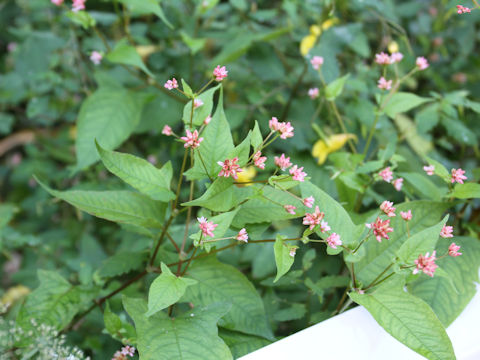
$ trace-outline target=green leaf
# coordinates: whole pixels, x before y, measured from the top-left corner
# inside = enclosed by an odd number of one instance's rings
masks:
[[[150,286],[148,298],[148,310],[145,316],[149,317],[161,310],[177,302],[184,294],[188,286],[194,285],[198,281],[187,278],[176,277],[162,261],[161,266],[162,273],[154,280]]]
[[[406,139],[411,148],[418,154],[423,157],[433,149],[433,145],[432,142],[419,135],[415,123],[411,119],[406,116],[399,114],[397,114],[394,118],[395,125],[397,126],[401,137]]]
[[[478,271],[480,264],[480,244],[479,239],[463,237],[455,237],[454,242],[461,247],[462,256],[456,257],[452,257],[448,256],[442,259],[436,260],[439,267],[449,274],[450,280],[443,277],[438,277],[436,273],[434,278],[423,276],[418,277],[414,282],[408,284],[409,291],[414,295],[419,297],[429,304],[445,327],[449,326],[463,310],[477,292],[476,285],[479,281]],[[441,241],[437,251],[440,254],[446,253],[451,242]],[[458,290],[453,289],[451,282],[452,280]]]
[[[277,270],[277,274],[275,278],[274,282],[276,282],[285,274],[289,271],[294,262],[294,256],[291,256],[290,253],[292,249],[291,245],[284,241],[285,237],[280,235],[276,235],[276,240],[274,244],[274,249],[275,259]]]
[[[424,103],[433,100],[429,98],[420,97],[412,93],[400,92],[394,94],[384,108],[384,112],[390,117],[393,118],[399,113],[404,113]]]
[[[169,22],[159,4],[159,0],[118,0],[123,4],[127,5],[128,9],[135,14],[142,15],[150,14],[152,13],[156,15],[171,29],[173,29],[173,25]]]
[[[189,202],[182,203],[182,206],[201,206],[213,211],[220,212],[227,211],[234,208],[250,196],[253,195],[253,190],[249,187],[238,187],[233,185],[233,179],[221,177],[215,180],[208,188],[206,192],[199,198]]]
[[[161,228],[166,208],[166,204],[155,201],[144,195],[128,191],[87,191],[81,190],[59,191],[50,188],[36,179],[43,188],[52,195],[67,202],[81,210],[86,212],[94,216],[106,219],[114,222],[131,224],[146,227],[152,227]]]
[[[203,38],[193,38],[188,35],[185,31],[180,31],[180,34],[182,38],[182,41],[189,47],[192,54],[193,55],[197,53],[198,51],[202,50],[205,45],[207,39]]]
[[[134,343],[136,338],[135,328],[129,323],[121,320],[119,316],[111,311],[110,306],[108,302],[106,302],[106,306],[104,311],[103,316],[105,327],[107,331],[111,336],[119,341],[126,343]]]
[[[442,124],[446,129],[448,134],[453,138],[461,143],[473,146],[477,146],[478,144],[477,135],[459,119],[445,116],[440,119]]]
[[[373,292],[362,295],[354,292],[349,294],[353,301],[365,307],[385,330],[398,340],[413,350],[431,360],[447,360],[456,359],[451,342],[443,326],[431,308],[422,300],[404,291],[402,279],[395,279],[394,281],[384,284]]]
[[[13,218],[15,213],[19,211],[19,209],[13,204],[3,203],[5,204],[0,204],[0,230],[8,224]]]
[[[125,309],[134,321],[137,335],[137,346],[141,360],[165,360],[178,359],[187,360],[210,359],[228,360],[233,358],[230,351],[218,334],[217,323],[219,319],[229,311],[229,305],[225,303],[217,303],[195,308],[191,311],[179,315],[174,318],[169,318],[164,312],[160,312],[150,317],[146,317],[147,305],[144,300],[124,297],[123,302]]]
[[[250,130],[246,138],[230,152],[227,156],[227,158],[231,159],[237,157],[238,157],[238,164],[240,164],[240,166],[245,166],[249,158],[251,141],[250,139],[251,135],[251,134]]]
[[[95,20],[88,12],[84,11],[72,12],[74,11],[70,11],[66,13],[66,15],[73,23],[80,25],[86,30],[96,25],[96,21]]]
[[[203,105],[193,109],[193,118],[192,115],[192,104],[193,100],[189,101],[185,106],[183,112],[183,120],[186,125],[190,127],[190,120],[192,116],[192,123],[194,126],[198,126],[202,125],[206,117],[211,115],[213,107],[213,98],[216,91],[221,87],[221,94],[223,94],[223,90],[220,83],[218,85],[207,90],[194,98],[203,100]],[[211,122],[210,122],[202,135],[206,140],[206,132],[208,128],[212,125],[214,119],[212,118]],[[219,99],[219,104],[218,106],[222,105],[221,109],[223,113],[223,101]],[[204,146],[204,142],[202,142],[200,148]],[[214,116],[218,115],[216,112]]]
[[[263,188],[262,192],[264,196],[258,196],[251,199],[242,205],[237,215],[233,221],[233,225],[238,228],[242,228],[247,224],[253,224],[265,222],[269,222],[295,218],[303,216],[304,212],[301,208],[301,204],[299,201],[295,204],[296,200],[292,200],[292,196],[280,190],[275,189],[270,186],[258,186],[254,185],[249,187],[258,191]],[[292,215],[286,212],[284,208],[277,203],[284,204],[291,204],[297,205],[297,215]],[[275,201],[273,202],[267,199]]]
[[[99,158],[95,145],[95,138],[106,149],[112,150],[118,146],[130,136],[140,120],[143,103],[131,93],[123,89],[117,88],[100,88],[86,99],[83,103],[78,116],[77,127],[76,149],[77,157],[77,169],[81,170],[96,162]]]
[[[190,98],[192,98],[194,94],[193,91],[186,81],[182,78],[181,80],[183,92]],[[191,106],[190,109],[191,111]]]
[[[434,173],[442,178],[447,182],[449,182],[450,176],[450,174],[444,165],[437,161],[429,157],[426,157],[426,159],[429,164],[429,165],[433,165],[435,169],[434,168]]]
[[[145,160],[132,155],[106,150],[96,143],[97,149],[102,161],[108,170],[139,191],[153,199],[166,202],[175,199],[175,194],[170,190],[170,186],[172,175],[172,169],[170,161],[161,169],[157,169],[154,165]]]
[[[35,319],[38,324],[43,324],[51,326],[58,330],[65,328],[73,319],[76,314],[84,310],[91,305],[92,301],[98,293],[98,289],[88,286],[73,286],[59,274],[55,271],[38,270],[38,277],[40,281],[39,287],[32,292],[22,306],[17,317],[17,324],[25,329],[31,328],[31,319]]]
[[[155,77],[146,66],[143,61],[140,55],[137,51],[135,47],[129,45],[126,39],[121,39],[116,45],[113,50],[112,50],[106,55],[106,59],[114,63],[125,65],[130,65],[139,68],[149,76],[153,78]],[[144,1],[150,1],[146,0]]]
[[[221,263],[213,257],[194,261],[193,265],[188,269],[187,274],[190,278],[197,280],[198,284],[187,288],[185,295],[181,300],[192,302],[197,307],[202,307],[215,302],[228,302],[232,304],[231,310],[222,319],[220,325],[228,329],[242,332],[243,333],[261,336],[267,339],[273,340],[273,336],[267,322],[263,303],[257,291],[251,282],[238,270],[232,266]]]
[[[274,318],[275,320],[280,322],[296,320],[303,318],[306,312],[306,306],[305,304],[297,303],[292,303],[286,308],[281,309],[276,311],[274,314]]]
[[[433,182],[424,174],[412,172],[408,173],[402,172],[397,175],[403,177],[416,191],[418,195],[434,200],[438,201],[442,199],[446,194],[448,190],[446,186],[440,187]]]
[[[456,185],[452,192],[452,193],[448,195],[454,197],[461,199],[478,198],[480,198],[480,184],[476,183],[465,183],[463,184],[456,184]]]
[[[326,193],[316,186],[309,182],[306,181],[300,184],[301,194],[302,192],[302,198],[313,196],[315,200],[315,205],[318,205],[321,211],[325,212],[325,221],[327,221],[332,230],[331,231],[340,235],[342,242],[346,245],[352,243],[357,239],[354,238],[355,232],[355,226],[345,209],[335,200]]]
[[[384,166],[384,160],[377,160],[373,161],[369,161],[357,167],[356,171],[357,173],[366,174],[379,170]]]
[[[104,278],[110,278],[128,273],[134,270],[140,270],[147,259],[149,253],[145,252],[125,251],[121,251],[103,261],[101,266],[96,272],[99,277]]]
[[[347,74],[342,77],[337,79],[330,83],[326,86],[325,93],[326,99],[330,101],[334,101],[338,96],[340,96],[343,91],[343,89],[347,79],[349,78],[350,74]]]
[[[237,359],[256,350],[268,345],[272,342],[263,338],[251,335],[244,334],[239,332],[231,331],[224,329],[219,329],[219,336],[223,339],[230,349],[234,358]]]
[[[425,201],[413,201],[395,205],[397,216],[391,218],[390,226],[395,230],[387,235],[391,238],[388,240],[383,239],[379,244],[372,235],[362,247],[365,247],[365,257],[355,264],[355,270],[358,280],[367,285],[371,283],[395,258],[397,251],[408,238],[406,226],[406,222],[400,216],[400,211],[412,210],[412,218],[408,223],[410,234],[413,236],[417,233],[438,223],[439,220],[445,210],[452,205],[444,203]]]
[[[186,172],[188,180],[195,179],[203,179],[208,175],[212,178],[216,178],[220,170],[220,166],[216,163],[219,161],[224,161],[234,148],[233,142],[229,125],[225,116],[223,108],[223,90],[221,90],[219,100],[216,111],[211,121],[202,133],[203,141],[200,146],[195,152],[195,164],[193,168]],[[208,104],[204,104],[201,108]],[[204,118],[200,120],[203,122]]]
[[[406,264],[413,264],[420,254],[431,253],[434,249],[438,240],[441,231],[443,227],[448,219],[448,214],[439,223],[433,226],[427,228],[409,237],[402,245],[398,250],[397,255],[402,262]]]
[[[258,149],[260,145],[261,145],[263,141],[263,137],[257,120],[255,120],[255,125],[252,132],[251,141],[251,145],[254,150]]]

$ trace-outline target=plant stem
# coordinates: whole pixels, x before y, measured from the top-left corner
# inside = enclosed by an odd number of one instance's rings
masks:
[[[180,172],[180,177],[177,186],[176,194],[176,198],[172,206],[172,211],[174,211],[178,203],[179,196],[184,174],[186,163],[187,158],[188,154],[188,150],[185,150],[185,151]]]
[[[201,94],[205,88],[209,86],[214,80],[213,78],[211,79],[210,80],[210,81],[201,88],[198,92],[198,94]]]
[[[161,234],[157,243],[155,249],[149,262],[149,266],[152,266],[155,260],[160,246],[171,223],[174,218],[173,214],[173,210],[169,218],[166,223],[163,227]]]
[[[298,78],[298,79],[293,88],[286,105],[280,118],[280,121],[285,121],[286,117],[287,118],[290,107],[293,100],[303,79],[307,72],[308,68],[308,64],[309,63],[305,62],[301,73]]]

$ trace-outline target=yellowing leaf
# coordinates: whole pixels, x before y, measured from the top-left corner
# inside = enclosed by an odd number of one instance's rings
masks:
[[[242,183],[247,183],[249,184],[241,185],[236,185],[239,186],[248,186],[252,185],[252,183],[248,183],[255,177],[257,172],[256,171],[255,167],[251,166],[247,167],[242,172],[238,173],[238,177],[237,182]]]
[[[160,46],[152,45],[138,45],[140,46],[136,46],[135,48],[138,54],[139,54],[143,61],[146,61],[149,56],[154,53],[159,51],[161,49]]]
[[[310,34],[309,34],[301,40],[300,47],[300,51],[302,55],[302,56],[306,56],[313,47],[314,46],[317,39],[317,36]]]
[[[11,287],[7,290],[1,299],[1,304],[5,305],[10,304],[10,305],[15,303],[30,293],[30,289],[22,285],[16,285],[18,286]]]
[[[337,24],[338,24],[339,21],[338,18],[332,18],[323,22],[321,28],[323,29],[321,30],[326,30],[331,27]]]
[[[322,164],[325,162],[328,155],[329,154],[338,150],[342,148],[346,143],[350,139],[354,139],[357,137],[353,134],[337,134],[331,136],[326,139],[326,141],[322,140],[318,140],[313,146],[312,153],[313,157],[318,158],[318,164]]]
[[[317,25],[313,25],[311,26],[310,27],[310,31],[311,35],[316,36],[316,37],[320,36],[321,32],[322,32],[321,28]]]

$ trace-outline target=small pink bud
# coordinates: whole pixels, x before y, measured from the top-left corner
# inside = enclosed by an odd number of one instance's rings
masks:
[[[393,178],[393,172],[392,172],[390,167],[387,167],[379,172],[378,175],[385,181],[389,183],[390,183]]]
[[[324,212],[320,212],[319,208],[320,207],[316,206],[314,212],[305,214],[305,215],[303,219],[303,225],[308,225],[310,229],[310,230],[314,230],[315,226],[320,225],[325,215]]]
[[[296,207],[292,205],[284,205],[284,208],[286,212],[292,215],[293,215],[297,214],[295,213]]]
[[[388,82],[383,76],[378,80],[378,85],[376,86],[380,89],[385,90],[390,90],[392,85],[392,80],[388,80]]]
[[[392,64],[395,63],[400,62],[403,58],[403,54],[399,52],[396,52],[392,54],[391,53],[390,60]]]
[[[198,148],[203,140],[202,136],[199,139],[199,134],[197,130],[196,130],[192,133],[190,130],[186,129],[186,136],[180,138],[181,140],[185,142],[184,147],[187,148],[191,147],[193,149]]]
[[[101,63],[103,57],[101,53],[97,51],[92,51],[91,55],[90,56],[90,60],[91,60],[93,64],[98,65]]]
[[[295,247],[291,247],[289,251],[289,256],[294,257],[295,257],[296,251],[297,248]]]
[[[467,179],[467,177],[465,175],[464,177],[465,171],[460,168],[458,169],[454,169],[454,167],[451,171],[451,183],[457,182],[457,183],[461,184],[465,183],[462,181]]]
[[[457,251],[460,250],[461,247],[457,245],[454,243],[453,243],[449,246],[448,251],[448,255],[454,257],[460,256],[463,254]]]
[[[232,176],[234,179],[238,179],[238,177],[237,173],[238,173],[243,171],[237,163],[239,159],[236,157],[232,159],[227,159],[222,162],[217,162],[222,168],[218,175],[219,177],[223,176],[224,177],[228,177]]]
[[[303,200],[304,207],[305,206],[309,208],[312,208],[315,201],[314,197],[313,196],[309,196],[311,197],[308,197],[304,199]]]
[[[389,65],[391,62],[389,55],[383,52],[380,53],[375,55],[375,61],[377,64],[384,65]]]
[[[440,233],[440,236],[443,238],[452,238],[453,236],[453,226],[448,226],[444,225]]]
[[[324,61],[323,57],[319,56],[314,56],[310,61],[312,66],[315,70],[319,70],[320,66],[323,65]]]
[[[412,273],[415,274],[419,272],[419,271],[423,271],[427,276],[433,277],[435,270],[439,266],[435,264],[436,256],[436,251],[433,251],[432,256],[429,256],[429,253],[426,253],[424,257],[421,253],[418,258],[414,261],[416,266]]]
[[[219,65],[214,69],[213,73],[213,77],[214,75],[216,81],[220,82],[221,81],[228,76],[228,71],[227,71],[225,66],[220,67],[220,65]]]
[[[292,166],[292,163],[290,161],[290,157],[285,157],[285,154],[283,154],[279,157],[274,157],[274,161],[275,165],[281,169],[283,171],[284,171],[291,166]]]
[[[203,105],[205,103],[202,100],[197,98],[197,99],[194,100],[194,109],[195,109]]]
[[[171,90],[175,88],[178,88],[178,83],[176,79],[174,78],[170,79],[172,80],[167,80],[164,86],[166,89]]]
[[[435,169],[434,165],[429,165],[431,166],[425,166],[424,165],[423,170],[426,172],[428,176],[430,176],[434,175],[434,171]]]
[[[51,0],[51,4],[52,3],[57,6],[59,6],[63,4],[64,0]]]
[[[219,224],[215,224],[212,222],[208,222],[206,218],[202,217],[198,218],[197,219],[199,223],[199,226],[202,232],[203,236],[215,237],[213,232],[218,225]]]
[[[340,239],[340,235],[336,234],[337,233],[332,233],[326,240],[328,246],[334,249],[338,248],[336,247],[342,245],[342,241]]]
[[[239,232],[236,237],[236,240],[246,242],[244,243],[248,243],[248,234],[245,228],[242,228]]]
[[[426,58],[424,57],[417,57],[416,61],[416,65],[419,69],[420,70],[424,70],[428,68],[429,66],[429,64]]]
[[[318,97],[319,95],[319,89],[317,88],[312,88],[308,90],[308,94],[309,96],[312,100]]]
[[[203,123],[205,124],[203,125],[208,125],[210,122],[212,118],[209,114],[205,119]]]
[[[170,136],[174,133],[173,132],[170,126],[167,125],[166,124],[162,130],[162,134],[167,135],[165,136]]]
[[[73,12],[77,12],[85,9],[85,4],[86,0],[73,0],[72,9]]]
[[[265,162],[267,159],[268,158],[264,156],[260,156],[262,155],[260,151],[257,151],[253,157],[254,165],[263,170],[265,167]]]
[[[401,191],[402,187],[403,187],[403,183],[404,179],[402,178],[399,178],[395,179],[392,183],[393,185],[397,191]]]
[[[393,202],[385,201],[380,205],[380,209],[389,217],[396,217],[395,210],[397,208],[393,207]]]
[[[403,220],[408,221],[410,221],[412,218],[412,214],[411,210],[409,210],[406,212],[401,211],[400,214]]]
[[[303,167],[300,167],[300,168],[296,165],[294,165],[289,171],[289,172],[292,176],[292,179],[298,181],[303,182],[305,177],[307,176],[307,173],[303,172]]]

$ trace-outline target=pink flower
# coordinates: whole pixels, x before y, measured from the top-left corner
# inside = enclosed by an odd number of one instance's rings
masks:
[[[457,183],[461,184],[465,183],[462,181],[467,179],[467,177],[465,175],[464,177],[465,171],[460,168],[458,170],[453,168],[451,171],[451,183],[457,182]]]
[[[448,249],[448,255],[454,257],[460,256],[463,254],[457,251],[460,250],[460,246],[459,246],[454,243],[451,243]]]
[[[420,70],[424,70],[428,68],[429,66],[429,64],[426,58],[424,57],[417,57],[416,61],[416,65],[419,69]]]
[[[90,59],[95,65],[99,65],[100,64],[103,57],[101,53],[97,51],[92,51],[90,58]]]
[[[370,224],[366,224],[366,227],[373,229],[374,236],[375,236],[377,241],[380,242],[382,241],[382,238],[389,239],[388,233],[393,232],[393,228],[390,227],[390,219],[389,219],[382,221],[378,216],[375,222]]]
[[[389,217],[393,217],[396,216],[395,211],[395,209],[397,208],[393,207],[393,202],[385,201],[380,205],[380,209]]]
[[[220,67],[220,65],[219,65],[214,69],[213,73],[213,77],[214,75],[216,81],[220,82],[221,81],[228,76],[228,71],[227,71],[225,66]]]
[[[205,124],[203,125],[208,125],[210,122],[212,118],[209,114],[205,119],[203,123]]]
[[[152,154],[150,154],[149,156],[148,154],[147,161],[154,165],[156,165],[158,161],[157,160],[156,156]]]
[[[202,217],[198,218],[197,219],[199,223],[199,226],[202,232],[203,236],[205,236],[214,237],[214,236],[213,232],[218,225],[219,224],[215,224],[212,222],[208,222],[206,218]]]
[[[176,79],[174,78],[170,79],[172,80],[167,80],[164,86],[166,89],[171,90],[175,88],[178,88],[178,83]]]
[[[292,205],[284,205],[284,208],[286,212],[292,215],[293,215],[297,214],[295,213],[296,207]]]
[[[387,167],[379,172],[378,175],[385,181],[389,183],[390,183],[393,178],[393,172],[392,172],[390,167]]]
[[[195,99],[193,105],[194,103],[194,109],[195,109],[203,105],[205,103],[200,99]]]
[[[328,222],[322,220],[320,224],[320,229],[319,229],[321,233],[324,233],[331,230],[330,225],[329,227]]]
[[[86,0],[73,0],[72,9],[73,12],[77,12],[85,9],[85,4]]]
[[[303,225],[309,225],[310,230],[313,230],[316,226],[320,224],[323,219],[325,215],[324,213],[320,211],[318,205],[317,207],[316,205],[314,213],[306,213],[303,219]]]
[[[263,170],[265,167],[265,162],[267,159],[268,158],[264,156],[260,156],[262,155],[260,151],[257,151],[253,157],[254,163],[254,165]]]
[[[223,162],[218,162],[218,163],[222,168],[218,175],[220,177],[222,176],[227,177],[231,176],[235,179],[239,178],[238,177],[237,173],[241,172],[243,171],[237,163],[238,159],[238,157],[236,157],[232,159],[227,159]]]
[[[309,208],[312,208],[315,201],[314,197],[313,196],[309,196],[311,197],[308,197],[304,199],[303,200],[304,207],[305,206]]]
[[[336,249],[337,247],[342,245],[342,242],[339,235],[335,233],[332,233],[326,240],[327,243],[331,248]]]
[[[401,211],[400,214],[403,220],[408,221],[410,221],[412,218],[412,214],[411,210],[409,210],[406,212]]]
[[[51,4],[52,3],[57,6],[59,6],[63,4],[64,0],[51,0]]]
[[[121,349],[122,354],[126,355],[127,356],[134,356],[135,352],[135,348],[127,345]]]
[[[375,55],[375,61],[377,64],[384,65],[389,65],[391,62],[391,60],[387,53],[382,52],[380,53]]]
[[[289,256],[294,257],[295,257],[296,251],[297,248],[295,247],[291,247],[289,251]]]
[[[319,89],[317,88],[312,88],[308,90],[308,94],[309,96],[312,100],[318,97],[319,95]]]
[[[292,127],[290,122],[280,122],[279,125],[279,132],[281,133],[280,138],[284,139],[289,138],[294,136],[294,131],[293,133],[294,127]]]
[[[314,56],[310,61],[312,66],[315,70],[319,70],[320,66],[323,65],[324,61],[323,57],[319,56]]]
[[[471,12],[471,9],[463,6],[461,5],[456,5],[457,8],[457,12],[458,14],[469,13]]]
[[[10,53],[14,52],[17,48],[17,43],[15,42],[11,42],[9,43],[8,43],[7,47],[7,51]]]
[[[452,238],[453,236],[453,226],[448,226],[444,225],[440,233],[440,236],[443,238]]]
[[[246,242],[244,243],[248,243],[248,234],[245,228],[242,228],[239,232],[235,238],[236,240]]]
[[[399,52],[396,52],[392,54],[391,53],[390,60],[392,64],[398,62],[400,62],[403,58],[403,54]]]
[[[429,253],[426,253],[424,257],[421,253],[418,258],[415,261],[416,268],[413,270],[413,274],[417,274],[420,270],[424,272],[424,273],[429,276],[433,278],[435,270],[439,266],[435,264],[436,256],[436,251],[433,251],[432,256],[429,257]]]
[[[289,171],[289,172],[292,176],[293,180],[296,180],[302,182],[304,181],[305,176],[307,176],[307,173],[303,172],[303,167],[298,168],[297,164],[296,166],[295,164]]]
[[[292,163],[290,161],[290,157],[285,157],[285,154],[283,154],[279,157],[274,157],[274,161],[275,165],[279,167],[282,171],[284,171],[291,166],[292,166]]]
[[[378,85],[376,86],[380,89],[386,90],[390,90],[392,85],[392,80],[388,80],[388,82],[383,76],[378,80]]]
[[[174,133],[173,132],[170,126],[166,125],[165,125],[162,130],[162,134],[167,135],[165,136],[170,136]]]
[[[185,142],[184,147],[186,148],[190,147],[193,149],[198,148],[203,140],[203,137],[199,138],[199,134],[197,130],[196,130],[192,133],[190,130],[186,129],[186,136],[179,138]]]
[[[392,184],[393,184],[393,185],[397,191],[401,191],[402,187],[403,187],[403,183],[404,179],[402,178],[398,178],[394,180]]]
[[[434,175],[434,171],[435,169],[434,165],[429,165],[431,166],[425,166],[424,165],[423,170],[426,172],[428,176],[430,176]]]
[[[276,117],[272,117],[269,121],[269,128],[273,131],[278,131],[279,129],[279,123],[277,118]]]

